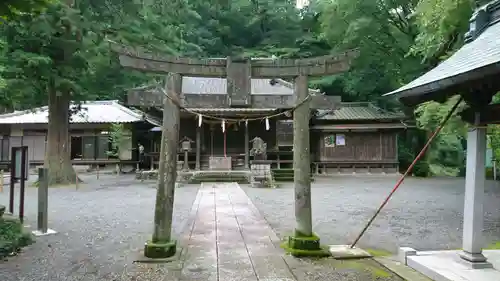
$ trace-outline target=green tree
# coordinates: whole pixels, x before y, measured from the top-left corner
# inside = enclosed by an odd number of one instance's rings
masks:
[[[464,109],[466,105],[465,102],[462,102],[434,140],[429,149],[426,156],[426,160],[429,164],[429,170],[432,175],[443,175],[458,176],[463,168],[465,161],[464,146],[466,139],[466,125],[461,119],[458,113]],[[455,96],[442,104],[433,101],[424,103],[417,107],[415,111],[417,122],[417,126],[421,129],[427,132],[428,138],[434,132],[444,119],[451,109],[457,102],[459,97]]]
[[[416,26],[418,30],[418,35],[415,39],[415,43],[411,49],[411,54],[418,54],[422,56],[424,61],[428,62],[431,66],[435,66],[443,59],[449,56],[450,53],[462,46],[465,32],[469,29],[469,19],[475,7],[485,4],[490,1],[486,0],[420,0],[415,10]]]
[[[7,44],[5,77],[7,84],[3,91],[11,96],[12,107],[16,108],[33,105],[43,105],[48,99],[49,113],[49,119],[45,165],[49,171],[49,180],[50,184],[66,183],[75,181],[76,176],[71,164],[69,148],[69,133],[70,103],[72,99],[78,100],[81,92],[77,81],[87,69],[87,64],[83,56],[82,43],[82,38],[84,31],[83,20],[79,12],[71,7],[72,3],[56,3],[48,6],[45,12],[38,14],[23,14],[5,24],[4,32]]]
[[[134,45],[140,43],[147,48],[173,54],[195,54],[201,51],[199,47],[186,39],[194,36],[190,30],[195,29],[199,17],[188,1],[143,1],[139,3],[132,1],[103,1],[80,0],[76,3],[71,2],[50,4],[42,13],[22,14],[2,26],[2,34],[6,44],[5,56],[2,60],[5,69],[2,76],[6,83],[1,95],[8,98],[1,102],[10,109],[21,109],[46,104],[48,99],[49,111],[49,122],[47,152],[45,163],[49,170],[49,179],[51,184],[73,182],[76,177],[70,161],[69,146],[69,133],[70,101],[78,102],[84,100],[118,98],[122,97],[125,89],[156,79],[153,75],[146,75],[119,69],[117,59],[109,50],[108,39]]]
[[[343,101],[376,101],[381,107],[392,108],[397,106],[393,100],[380,97],[384,94],[409,81],[422,72],[423,67],[418,56],[408,55],[408,51],[412,45],[417,34],[411,15],[417,1],[398,1],[386,0],[374,1],[352,0],[335,0],[318,3],[319,18],[322,28],[323,35],[335,51],[342,51],[357,47],[360,51],[360,56],[356,59],[350,72],[324,80],[328,83],[337,80],[336,84],[342,86]]]
[[[40,12],[52,3],[58,0],[2,0],[0,3],[0,17],[4,19],[8,19],[18,15],[24,13]]]

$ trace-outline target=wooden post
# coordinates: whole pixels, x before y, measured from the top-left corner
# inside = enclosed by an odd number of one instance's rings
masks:
[[[247,121],[245,125],[245,129],[244,134],[245,132],[244,141],[245,157],[244,162],[245,160],[245,169],[249,169],[250,168],[249,161],[249,149],[250,151],[249,144],[250,142],[249,137],[249,131],[248,127],[249,123]]]
[[[76,168],[75,170],[75,189],[78,190],[79,186],[78,174]]]
[[[312,236],[311,188],[310,175],[310,139],[309,130],[310,108],[309,101],[303,102],[308,95],[308,80],[307,76],[301,75],[295,79],[295,95],[297,104],[304,102],[294,110],[293,119],[294,124],[293,129],[294,133],[293,140],[293,162],[294,174],[295,204],[295,212],[296,220],[295,235],[298,237],[304,236],[308,237]]]
[[[151,242],[146,243],[144,253],[146,257],[153,258],[166,258],[174,255],[176,250],[176,244],[171,239],[171,232],[175,186],[177,175],[177,156],[179,135],[180,113],[179,107],[171,100],[179,98],[179,94],[181,89],[182,77],[177,74],[169,74],[167,81],[167,94],[170,96],[164,98],[162,133],[161,141],[158,173],[156,202],[154,218],[154,231]]]
[[[38,184],[39,182],[38,191],[38,208],[37,225],[37,229],[32,232],[35,236],[39,236],[51,234],[55,234],[57,232],[48,228],[48,168],[38,168]]]
[[[27,155],[27,151],[28,147],[26,146],[22,146],[21,149],[21,158],[20,185],[20,191],[19,212],[19,218],[22,224],[24,221],[24,213],[25,193],[25,181],[27,178],[29,171],[28,172],[27,160],[28,162]]]
[[[4,174],[3,170],[4,169],[0,170],[0,180],[1,178],[0,187],[0,192],[3,192],[4,184]]]
[[[493,177],[495,182],[497,179],[497,175],[496,164],[496,160],[493,160]]]
[[[37,230],[43,233],[46,233],[48,228],[48,222],[47,218],[48,210],[48,177],[47,179],[48,172],[48,168],[38,168],[38,184],[39,182],[38,191],[38,207],[37,226]]]
[[[214,128],[212,125],[210,128],[210,156],[213,156],[214,154]]]
[[[183,170],[187,171],[189,170],[188,157],[188,152],[186,149],[184,152],[184,157]]]
[[[201,167],[200,161],[201,157],[201,127],[197,127],[196,132],[196,160],[195,169],[200,171]]]

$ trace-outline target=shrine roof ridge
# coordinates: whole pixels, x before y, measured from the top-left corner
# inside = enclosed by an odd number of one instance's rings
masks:
[[[337,120],[341,121],[354,120],[401,120],[407,118],[404,114],[392,112],[383,109],[377,106],[370,102],[342,102],[338,109],[330,110],[317,110],[316,119],[321,120]]]

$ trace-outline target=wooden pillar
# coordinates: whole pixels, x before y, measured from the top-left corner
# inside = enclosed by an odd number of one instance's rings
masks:
[[[188,162],[189,158],[188,160],[189,157],[187,149],[185,152],[184,150],[184,157],[183,170],[188,171],[189,169],[189,164]]]
[[[169,74],[167,81],[167,92],[170,98],[165,97],[164,100],[162,132],[160,151],[157,185],[157,192],[154,219],[154,231],[151,243],[146,243],[145,248],[145,256],[155,258],[172,256],[175,252],[175,244],[171,240],[171,233],[174,198],[175,186],[177,174],[177,164],[180,116],[180,109],[171,99],[179,98],[179,94],[181,90],[182,77],[177,74]]]
[[[200,170],[201,168],[200,164],[201,154],[201,127],[197,127],[196,132],[196,161],[195,168],[196,170]]]
[[[467,261],[472,268],[492,268],[491,264],[486,262],[486,258],[482,253],[482,248],[484,241],[482,232],[483,228],[484,210],[483,212],[484,196],[485,174],[486,134],[486,128],[471,128],[468,133],[467,144],[466,175],[465,186],[463,236],[463,250],[460,255],[463,260]],[[476,119],[475,126],[479,125],[479,112],[476,112]]]
[[[250,141],[249,140],[249,135],[248,122],[246,122],[245,127],[245,135],[244,139],[245,145],[244,143],[245,155],[245,169],[249,169],[250,168],[249,161],[249,149],[250,151],[249,145]]]
[[[396,173],[400,172],[399,171],[399,139],[399,134],[397,133],[395,133],[395,159],[396,163],[395,167],[396,169]]]
[[[295,214],[296,220],[295,235],[299,237],[302,236],[312,236],[311,186],[310,177],[310,136],[309,132],[310,110],[310,101],[302,102],[308,95],[308,80],[307,76],[301,75],[295,78],[295,90],[296,104],[302,103],[294,110],[293,117],[293,158],[294,180],[295,204]]]
[[[211,124],[210,129],[210,156],[215,156],[213,155],[214,151],[214,128]]]

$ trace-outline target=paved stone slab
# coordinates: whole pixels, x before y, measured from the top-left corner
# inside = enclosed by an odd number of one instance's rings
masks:
[[[191,214],[196,216],[189,238],[186,242],[186,251],[181,280],[213,280],[230,281],[234,280],[243,281],[274,280],[296,280],[282,257],[284,253],[279,249],[275,247],[277,237],[271,228],[238,184],[232,183],[217,184],[203,183],[197,196],[198,210]]]
[[[333,257],[337,259],[347,259],[366,258],[371,257],[373,256],[366,251],[362,249],[356,247],[352,248],[351,247],[350,245],[329,245],[329,250]]]
[[[217,260],[216,229],[216,222],[214,198],[214,193],[211,188],[203,187],[199,191],[199,203],[194,223],[186,249],[185,260],[181,276],[181,280],[192,281],[202,280],[211,281],[217,281]]]

